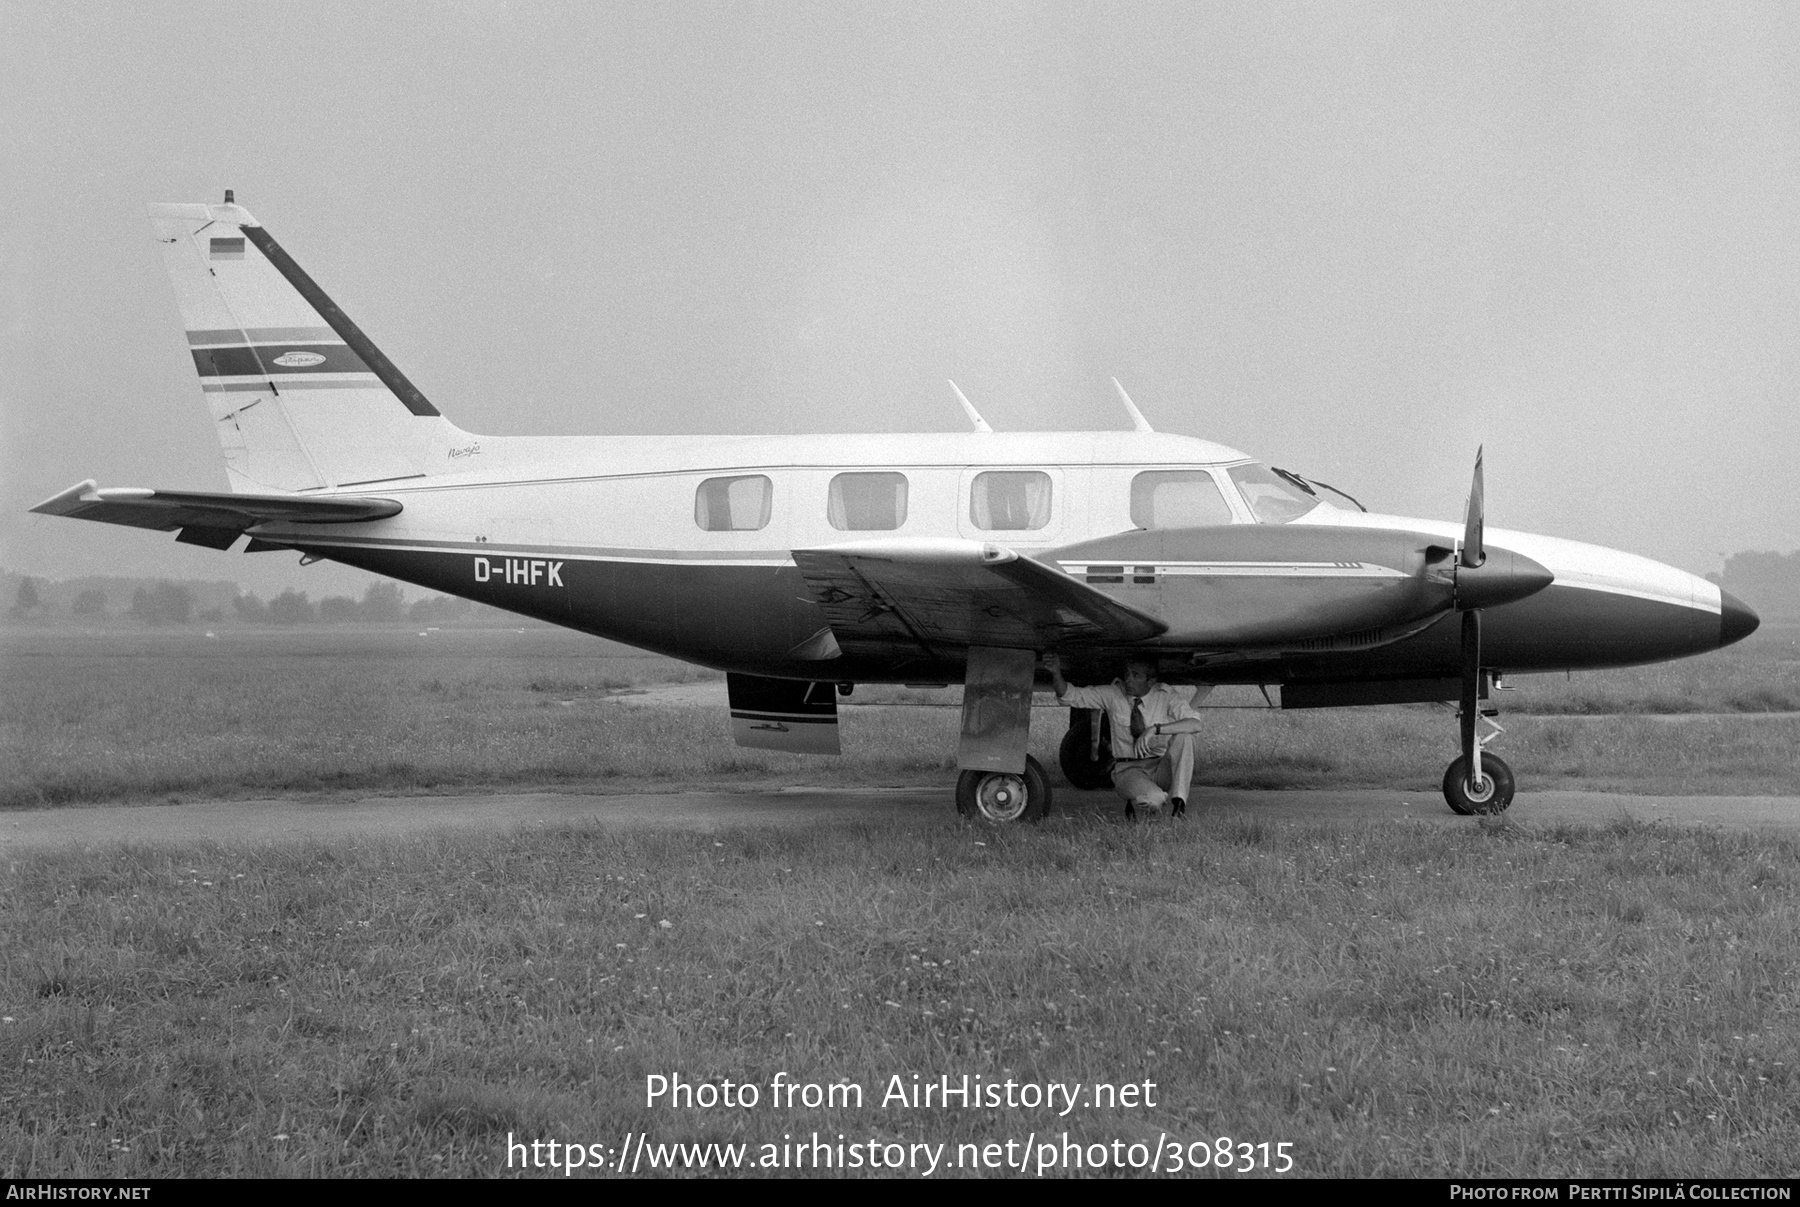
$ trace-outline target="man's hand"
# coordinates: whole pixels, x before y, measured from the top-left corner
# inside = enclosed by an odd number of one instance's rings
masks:
[[[1062,672],[1062,666],[1060,655],[1055,652],[1046,652],[1041,659],[1041,663],[1046,671],[1053,676],[1060,676]]]
[[[1154,729],[1148,729],[1136,739],[1135,752],[1138,758],[1156,757],[1158,753],[1152,750],[1152,742],[1154,735]]]

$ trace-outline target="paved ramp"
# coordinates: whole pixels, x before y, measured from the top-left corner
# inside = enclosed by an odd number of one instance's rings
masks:
[[[210,841],[251,844],[299,840],[324,841],[356,836],[395,837],[438,831],[487,831],[572,824],[703,831],[746,826],[822,826],[904,818],[924,825],[954,823],[949,785],[942,788],[811,789],[618,795],[548,793],[257,800],[67,808],[0,813],[0,855],[55,848]],[[1539,791],[1521,795],[1507,816],[1520,824],[1567,822],[1598,824],[1630,820],[1745,828],[1800,829],[1800,797],[1663,797],[1569,791]],[[1427,825],[1470,826],[1477,822],[1451,814],[1436,793],[1383,790],[1207,790],[1196,801],[1188,823],[1141,823],[1206,825],[1215,820],[1244,817],[1311,823],[1408,820]],[[1117,818],[1120,806],[1110,792],[1079,792],[1064,787],[1056,795],[1056,816],[1091,819]]]

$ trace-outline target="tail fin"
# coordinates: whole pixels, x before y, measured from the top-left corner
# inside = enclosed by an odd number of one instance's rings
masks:
[[[229,192],[224,205],[166,204],[150,205],[150,215],[175,289],[201,386],[213,414],[233,492],[299,491],[365,486],[445,471],[454,463],[449,451],[470,438],[451,424],[357,328],[245,209],[233,204]]]

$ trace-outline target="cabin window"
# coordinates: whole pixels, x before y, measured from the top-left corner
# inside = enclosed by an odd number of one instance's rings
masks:
[[[772,486],[769,478],[762,475],[707,478],[697,488],[695,503],[695,519],[698,526],[705,531],[745,531],[761,529],[769,523],[771,512]]]
[[[1038,530],[1048,525],[1051,509],[1052,483],[1049,474],[1039,471],[994,471],[979,473],[973,480],[970,507],[971,520],[976,528],[986,530]]]
[[[1231,511],[1212,475],[1204,471],[1184,470],[1180,471],[1151,471],[1138,474],[1132,481],[1130,511],[1133,524],[1140,529],[1163,529],[1228,524],[1232,522]]]
[[[854,531],[891,530],[900,528],[907,518],[908,480],[903,474],[891,472],[839,473],[830,481],[828,499],[828,520],[835,529]]]
[[[1233,467],[1227,471],[1259,524],[1284,524],[1305,515],[1321,504],[1314,494],[1303,490],[1268,466],[1253,463]]]

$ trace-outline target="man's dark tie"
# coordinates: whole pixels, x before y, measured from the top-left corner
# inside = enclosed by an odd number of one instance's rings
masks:
[[[1133,697],[1133,704],[1129,727],[1131,736],[1134,741],[1142,736],[1146,731],[1147,727],[1143,714],[1141,697]]]

